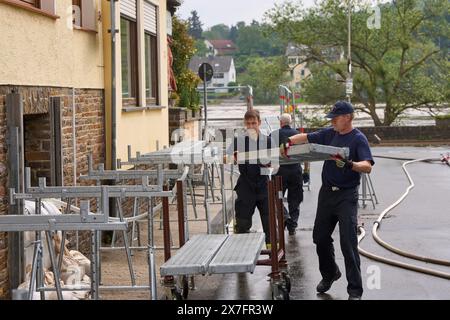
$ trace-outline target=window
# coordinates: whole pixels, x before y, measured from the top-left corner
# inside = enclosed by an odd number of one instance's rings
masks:
[[[143,22],[144,30],[145,52],[145,101],[147,105],[155,105],[159,104],[159,88],[158,81],[159,83],[158,54],[158,22],[157,7],[153,4],[147,1],[143,1]]]
[[[72,0],[72,4],[73,24],[76,29],[81,29],[95,31],[96,29],[96,19],[95,0]]]
[[[80,0],[72,0],[72,5],[73,23],[76,26],[82,27],[82,13],[81,15],[82,1]]]
[[[145,32],[145,67],[146,95],[146,100],[147,104],[158,104],[158,67],[157,44],[157,37],[149,33]]]
[[[216,79],[223,79],[224,77],[224,73],[217,73],[216,75],[215,73],[213,77]]]
[[[292,65],[293,64],[297,64],[297,59],[295,58],[289,58],[288,60],[288,64]]]
[[[138,105],[138,80],[137,33],[136,22],[124,17],[121,17],[120,24],[121,46],[121,60],[122,82],[122,89],[123,105]]]
[[[34,7],[39,8],[40,8],[40,4],[39,2],[41,1],[37,0],[22,0],[20,1],[28,4]]]

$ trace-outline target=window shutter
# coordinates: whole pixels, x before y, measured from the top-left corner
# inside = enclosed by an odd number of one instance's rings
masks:
[[[120,0],[120,6],[121,14],[123,14],[135,20],[136,20],[136,0]]]
[[[166,13],[167,27],[167,34],[171,36],[172,36],[172,16],[170,12],[171,11],[167,11]]]
[[[157,33],[157,21],[156,10],[156,6],[148,2],[144,1],[144,29],[156,35]]]
[[[40,8],[44,11],[50,14],[55,15],[56,13],[55,4],[55,0],[41,0],[40,3]]]
[[[94,0],[82,0],[82,7],[81,5],[82,13],[82,27],[88,29],[92,30],[96,30],[96,12]]]

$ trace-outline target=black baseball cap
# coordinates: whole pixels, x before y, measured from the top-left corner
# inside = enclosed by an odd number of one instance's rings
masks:
[[[354,112],[354,109],[351,103],[344,101],[337,101],[331,110],[326,116],[327,118],[331,118],[331,119],[340,115],[350,114]]]

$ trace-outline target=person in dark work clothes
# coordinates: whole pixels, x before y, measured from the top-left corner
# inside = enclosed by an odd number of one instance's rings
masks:
[[[340,243],[345,262],[346,275],[348,283],[347,289],[350,300],[360,299],[363,292],[357,236],[357,213],[358,191],[361,173],[370,173],[374,163],[367,139],[362,132],[353,127],[354,109],[350,103],[343,101],[338,101],[326,117],[331,118],[332,127],[308,134],[300,134],[290,137],[287,143],[280,145],[280,153],[286,155],[291,144],[303,143],[307,142],[338,147],[348,147],[350,152],[348,159],[337,157],[333,160],[328,160],[324,162],[322,173],[322,186],[319,193],[317,211],[313,233],[313,240],[315,244],[319,260],[319,268],[323,278],[317,286],[317,292],[323,293],[329,290],[333,282],[340,278],[341,274],[335,260],[333,241],[331,236],[337,223],[339,223]]]
[[[276,173],[282,177],[283,189],[283,194],[288,191],[287,197],[289,210],[285,214],[285,225],[290,235],[295,235],[296,229],[298,225],[298,220],[300,211],[299,208],[300,204],[303,200],[303,187],[302,168],[300,163],[281,165]],[[298,131],[290,127],[292,119],[290,114],[285,113],[280,116],[280,129],[275,131],[271,134],[272,139],[276,141],[276,139],[281,142],[286,142],[289,137],[298,134]]]
[[[270,243],[269,224],[269,213],[267,183],[268,179],[267,168],[268,164],[253,160],[238,161],[238,165],[240,174],[234,189],[237,195],[235,202],[235,233],[249,233],[252,226],[252,217],[256,208],[258,208],[265,236],[266,245]],[[227,150],[227,156],[234,156],[235,161],[237,161],[238,153],[260,150],[271,149],[271,141],[269,137],[260,132],[260,128],[261,122],[259,112],[253,109],[246,112],[244,118],[244,122],[246,129],[246,133],[235,138],[233,143]]]

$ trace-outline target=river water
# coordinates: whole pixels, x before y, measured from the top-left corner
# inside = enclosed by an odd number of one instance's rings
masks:
[[[209,127],[242,127],[243,123],[242,119],[247,109],[246,105],[241,101],[228,102],[218,105],[208,105],[207,113],[209,121],[208,124]],[[411,109],[406,111],[399,117],[395,121],[392,126],[426,126],[435,124],[434,118],[428,113],[428,109],[425,108],[420,110]],[[280,106],[276,105],[270,105],[268,106],[255,106],[254,108],[260,111],[263,123],[275,124],[280,113]],[[299,107],[303,117],[310,119],[314,117],[321,119],[325,119],[325,111],[321,106],[313,105],[300,105]],[[360,127],[374,126],[374,122],[368,114],[358,111],[357,110],[354,122],[355,126]],[[382,105],[377,108],[377,113],[382,119],[384,110]],[[450,108],[440,110],[444,114],[450,112]],[[296,127],[300,127],[300,120],[297,119]],[[303,126],[308,127],[307,123],[303,120]],[[225,119],[224,121],[217,121],[217,119]],[[234,118],[239,120],[231,120]]]

